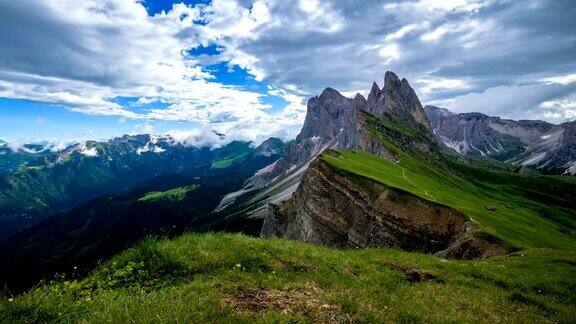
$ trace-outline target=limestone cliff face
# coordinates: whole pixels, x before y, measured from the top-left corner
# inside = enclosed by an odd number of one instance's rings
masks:
[[[337,248],[378,247],[396,247],[409,251],[418,251],[437,254],[446,257],[468,259],[507,253],[506,248],[473,235],[476,226],[456,210],[418,198],[408,193],[368,180],[351,179],[334,171],[319,158],[310,165],[297,190],[290,199],[281,203],[269,205],[267,217],[261,232],[262,237],[282,237]],[[339,154],[330,150],[329,154]]]
[[[365,110],[373,115],[380,117],[387,113],[399,121],[408,122],[417,122],[431,132],[432,129],[424,110],[415,92],[406,79],[400,80],[397,75],[392,72],[388,71],[385,75],[384,87],[380,90],[375,82],[367,99]]]
[[[518,121],[489,116],[479,113],[463,113],[455,114],[446,109],[433,106],[426,106],[424,110],[439,141],[443,145],[459,154],[478,156],[487,156],[499,160],[517,167],[527,167],[551,174],[567,174],[576,175],[576,122],[569,122],[558,125],[536,120],[522,120]]]
[[[301,131],[293,143],[287,144],[282,158],[271,165],[261,170],[248,180],[242,190],[227,195],[216,210],[230,215],[249,215],[249,217],[264,218],[267,203],[275,203],[287,199],[296,189],[309,163],[327,148],[361,149],[392,161],[395,157],[383,147],[370,133],[367,126],[366,112],[379,118],[385,117],[393,121],[401,122],[424,129],[423,131],[432,134],[430,125],[418,98],[406,79],[401,80],[393,72],[386,72],[383,88],[381,90],[375,82],[367,100],[359,93],[353,98],[348,98],[331,88],[326,88],[321,95],[310,98],[307,105],[307,114]],[[415,147],[426,150],[426,145],[419,143],[409,143]]]

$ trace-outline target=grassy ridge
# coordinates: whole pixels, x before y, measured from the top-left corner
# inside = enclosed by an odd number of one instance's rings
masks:
[[[191,185],[187,186],[179,187],[164,191],[154,191],[146,193],[143,197],[139,198],[138,201],[156,201],[160,200],[175,201],[179,201],[183,200],[188,192],[196,190],[200,185]]]
[[[446,261],[432,256],[389,249],[373,249],[340,251],[283,240],[262,240],[239,235],[211,234],[188,234],[174,240],[147,240],[106,263],[83,281],[65,281],[43,286],[13,300],[3,299],[0,303],[0,322],[26,321],[67,322],[168,322],[206,321],[233,322],[307,321],[478,321],[557,321],[573,319],[576,315],[576,253],[567,251],[551,251],[534,249],[507,257],[480,261]]]
[[[240,155],[236,155],[228,156],[212,162],[211,167],[217,169],[225,168],[241,162],[245,160],[247,158],[248,154],[238,154]]]
[[[556,177],[519,176],[503,172],[484,171],[471,168],[460,173],[448,172],[431,164],[421,163],[407,155],[402,155],[398,163],[381,159],[368,153],[360,151],[351,152],[342,151],[337,154],[324,154],[322,159],[337,170],[349,174],[368,178],[411,193],[425,199],[452,207],[462,212],[481,225],[483,230],[503,239],[517,248],[540,247],[563,249],[576,249],[576,218],[574,206],[570,207],[575,198],[576,186],[573,180]],[[542,186],[546,185],[556,190],[547,194]],[[469,173],[476,171],[473,178],[466,176],[465,172]],[[490,211],[493,206],[496,210]]]

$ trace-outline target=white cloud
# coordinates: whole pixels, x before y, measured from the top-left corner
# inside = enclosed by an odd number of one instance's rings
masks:
[[[477,10],[493,1],[479,0],[422,0],[418,2],[417,1],[417,5],[424,8],[435,11],[457,11],[472,12]]]
[[[490,115],[495,115],[507,118],[516,119],[537,119],[541,118],[546,119],[552,122],[563,122],[576,117],[576,97],[576,87],[554,84],[546,84],[536,83],[534,84],[505,86],[501,86],[489,88],[482,92],[468,94],[456,97],[445,102],[438,102],[439,105],[447,107],[456,112],[481,112]],[[558,100],[554,98],[567,98]]]
[[[421,36],[421,39],[424,41],[434,41],[438,40],[443,37],[442,36],[448,32],[448,29],[443,26],[440,26],[434,30],[425,34]]]
[[[438,90],[463,89],[467,88],[469,86],[465,80],[457,79],[450,79],[434,77],[429,77],[427,78],[421,78],[416,82],[418,90],[422,93],[425,94],[431,93]]]
[[[166,132],[166,135],[169,135],[177,143],[188,146],[192,146],[203,147],[201,146],[219,147],[225,144],[231,140],[226,137],[224,138],[220,136],[212,129],[208,127],[203,127],[205,128],[183,131],[185,130],[174,130]]]
[[[98,152],[96,148],[95,147],[89,148],[84,147],[83,149],[79,150],[79,153],[89,157],[96,157],[98,156]]]
[[[0,2],[0,61],[0,96],[46,102],[87,114],[119,116],[120,120],[141,119],[142,131],[151,131],[155,121],[183,121],[230,134],[240,139],[258,140],[266,135],[293,136],[305,116],[304,98],[318,94],[326,85],[348,93],[366,88],[373,81],[381,81],[386,70],[393,70],[410,80],[425,102],[448,102],[460,111],[476,110],[504,116],[530,114],[527,118],[547,118],[551,113],[538,105],[547,101],[562,102],[569,93],[542,85],[573,85],[576,60],[565,55],[576,50],[566,31],[574,29],[573,8],[568,1],[539,0],[536,7],[512,1],[472,0],[441,1],[437,0],[403,1],[383,3],[379,1],[293,0],[215,0],[206,5],[188,6],[178,3],[169,11],[150,16],[141,1],[131,0],[31,0]],[[280,96],[289,103],[285,110],[272,112],[263,98],[267,95],[244,88],[221,84],[204,66],[223,62],[231,66],[240,66],[257,79],[272,84],[268,94]],[[193,57],[187,54],[194,47],[218,46],[218,55]],[[132,106],[118,103],[117,97],[139,97]],[[155,102],[166,108],[145,108]]]
[[[576,101],[572,100],[555,100],[551,101],[542,102],[541,107],[547,109],[554,108],[558,108],[576,110]]]
[[[547,83],[554,84],[559,84],[566,85],[571,83],[576,82],[576,74],[570,74],[566,75],[557,76],[546,78],[543,81]]]
[[[400,50],[398,45],[394,43],[383,46],[383,47],[380,48],[378,52],[381,57],[385,59],[385,63],[388,64],[393,61],[397,60],[401,57]]]
[[[427,27],[428,24],[425,22],[423,23],[415,23],[406,25],[397,30],[397,31],[390,34],[386,35],[385,40],[388,41],[393,41],[398,40],[403,38],[410,33],[414,31],[422,29]]]
[[[203,125],[222,123],[229,127],[235,123],[247,123],[257,129],[259,121],[269,119],[266,109],[271,107],[261,102],[262,94],[218,83],[196,58],[186,54],[188,50],[197,46],[228,40],[250,40],[258,37],[257,29],[271,20],[267,1],[255,1],[249,9],[235,1],[217,0],[210,5],[191,7],[180,4],[174,5],[172,10],[149,16],[141,2],[129,0],[37,1],[30,4],[0,3],[0,11],[17,12],[16,25],[5,26],[1,29],[14,31],[18,37],[10,35],[0,36],[4,49],[0,49],[0,96],[38,101],[64,106],[73,111],[94,115],[110,115],[143,120],[143,126],[139,130],[146,132],[153,130],[147,120],[187,121]],[[246,68],[260,79],[264,76],[255,65],[256,57],[241,54],[222,56],[220,59]],[[167,108],[136,112],[116,102],[116,97],[137,97],[134,107],[158,102],[169,104]],[[29,39],[29,43],[42,43],[42,51],[20,44],[19,38]],[[330,16],[329,6],[317,3],[319,12]],[[204,26],[193,22],[200,18],[207,22]],[[28,18],[30,6],[36,6],[36,10]],[[316,17],[317,22],[321,28],[326,24]],[[43,38],[45,31],[53,37]]]

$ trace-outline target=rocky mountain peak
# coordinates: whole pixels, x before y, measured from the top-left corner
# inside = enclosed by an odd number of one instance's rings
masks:
[[[280,155],[283,153],[284,147],[284,143],[281,139],[273,137],[270,137],[259,145],[256,149],[256,154],[265,156]]]
[[[385,75],[384,86],[381,90],[375,82],[368,97],[366,106],[364,110],[378,117],[382,117],[386,114],[393,117],[398,121],[406,121],[411,122],[415,121],[431,131],[430,124],[422,106],[415,92],[406,79],[400,80],[398,76],[393,72],[387,71]]]
[[[319,138],[330,139],[336,137],[341,130],[346,125],[354,111],[354,105],[355,99],[351,99],[344,96],[332,88],[326,88],[320,96],[313,97],[308,101],[307,108],[307,113],[303,127],[295,142],[300,142],[305,139],[310,138]]]
[[[366,100],[362,94],[358,93],[357,93],[354,98],[355,101],[360,102],[366,102]]]
[[[455,113],[450,112],[448,109],[435,106],[431,105],[426,105],[424,108],[425,111],[428,116],[435,115],[450,116],[454,114]]]
[[[251,217],[263,217],[267,203],[281,201],[289,197],[296,189],[311,161],[327,148],[340,148],[348,150],[360,149],[384,158],[393,159],[393,154],[386,150],[367,128],[368,120],[362,112],[367,112],[377,117],[389,119],[393,122],[407,123],[412,126],[423,125],[426,129],[431,130],[428,120],[417,96],[406,80],[400,80],[396,74],[388,71],[385,76],[385,86],[381,90],[375,81],[367,99],[358,93],[354,98],[347,98],[332,88],[326,88],[321,95],[310,98],[307,104],[307,114],[302,129],[294,142],[286,144],[282,158],[257,173],[246,182],[244,189],[230,194],[223,199],[216,211],[221,212],[228,208],[232,210],[243,210],[246,206],[250,211]],[[246,198],[239,199],[238,205],[234,205],[240,196],[248,196],[257,193],[249,202],[250,206],[243,205]],[[428,143],[421,142],[414,144],[425,149],[429,149]]]
[[[509,120],[476,112],[462,113],[453,113],[443,108],[432,106],[426,106],[425,111],[430,121],[439,142],[443,145],[459,154],[490,157],[504,162],[518,168],[528,167],[544,173],[555,174],[576,174],[576,149],[574,149],[576,141],[576,127],[570,127],[570,123],[556,125],[536,120]]]
[[[368,94],[368,99],[375,99],[380,97],[381,91],[377,83],[375,82],[373,82],[369,95]]]
[[[395,73],[391,71],[387,71],[385,74],[385,78],[384,89],[393,87],[397,87],[398,88],[401,84],[401,82],[399,78]]]
[[[320,96],[322,98],[338,97],[342,97],[342,95],[336,90],[330,87],[326,87],[328,88],[325,88]]]

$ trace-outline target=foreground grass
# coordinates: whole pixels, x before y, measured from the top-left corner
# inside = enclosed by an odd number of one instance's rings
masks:
[[[532,249],[506,257],[477,261],[442,260],[433,256],[388,249],[375,249],[340,251],[283,240],[265,240],[238,235],[218,234],[188,234],[173,240],[148,240],[109,261],[83,280],[55,282],[35,289],[22,296],[0,301],[0,322],[203,322],[333,321],[501,321],[512,322],[569,321],[576,318],[576,252]]]
[[[335,154],[323,154],[322,159],[332,167],[353,177],[357,176],[374,180],[389,186],[409,192],[421,198],[452,207],[460,211],[481,225],[482,231],[495,235],[518,249],[533,247],[563,249],[576,249],[576,216],[573,198],[576,186],[571,177],[527,176],[515,175],[503,172],[490,171],[471,168],[465,172],[475,172],[470,178],[464,173],[448,172],[438,167],[419,162],[406,154],[400,154],[400,161],[394,162],[382,159],[363,151],[340,151]]]

